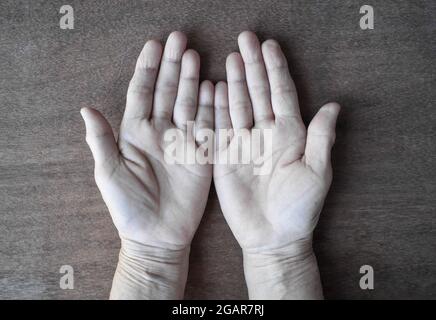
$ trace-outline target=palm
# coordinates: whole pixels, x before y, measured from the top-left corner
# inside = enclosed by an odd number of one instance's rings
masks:
[[[276,124],[272,123],[267,126],[272,129],[273,134],[272,155],[272,169],[270,173],[265,175],[253,175],[254,164],[216,166],[215,175],[215,183],[224,212],[232,212],[225,217],[229,222],[236,237],[244,249],[272,249],[284,247],[289,244],[310,234],[315,226],[320,208],[328,186],[310,167],[306,166],[302,157],[304,151],[306,130],[301,126],[295,124],[295,120],[290,118]],[[261,127],[265,128],[265,124]]]
[[[163,245],[155,241],[176,245],[183,245],[189,243],[201,218],[211,179],[211,167],[199,165],[169,164],[164,160],[164,151],[166,147],[163,136],[166,130],[175,126],[166,120],[154,122],[145,121],[138,123],[130,123],[121,129],[118,144],[122,158],[119,165],[101,186],[103,190],[108,189],[107,203],[111,212],[121,212],[122,214],[114,216],[114,222],[122,237],[151,244]]]

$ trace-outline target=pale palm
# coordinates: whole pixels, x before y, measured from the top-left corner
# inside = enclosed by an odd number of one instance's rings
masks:
[[[253,174],[255,168],[254,164],[238,165],[216,165],[214,179],[223,212],[228,212],[226,218],[238,241],[244,249],[263,250],[280,249],[300,239],[308,237],[314,229],[322,203],[329,186],[330,180],[319,177],[310,166],[306,165],[302,156],[304,152],[306,130],[302,127],[295,123],[295,119],[282,120],[279,124],[270,123],[267,127],[272,129],[273,134],[272,157],[272,169],[270,173],[265,175],[259,175]]]

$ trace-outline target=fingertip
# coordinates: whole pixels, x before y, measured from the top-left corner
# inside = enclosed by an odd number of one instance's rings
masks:
[[[171,32],[168,37],[167,41],[171,41],[181,45],[186,45],[187,41],[187,37],[186,36],[183,32],[179,31],[176,30],[176,31]]]
[[[224,81],[219,81],[215,86],[215,104],[223,105],[227,105],[228,107],[228,103],[223,103],[228,100],[228,87],[226,82]]]
[[[227,100],[228,91],[228,87],[226,82],[224,81],[219,81],[215,86],[215,101],[219,101],[221,103],[225,100]]]
[[[258,62],[262,59],[262,55],[259,41],[255,33],[250,31],[242,32],[238,38],[238,43],[239,47],[244,63],[251,63]]]
[[[217,89],[221,90],[227,88],[227,82],[222,80],[218,81],[215,85],[215,90],[219,90]]]
[[[200,56],[196,50],[192,49],[187,49],[183,54],[182,58],[184,62],[187,62],[194,65],[200,64]]]
[[[265,59],[269,64],[274,63],[280,63],[283,58],[283,53],[279,44],[276,40],[272,39],[267,39],[269,40],[264,41],[261,46],[262,53]]]
[[[182,57],[181,67],[181,71],[182,77],[185,77],[194,80],[194,78],[197,82],[199,78],[200,66],[200,59],[199,55],[195,50],[191,49],[185,51]]]
[[[202,83],[204,83],[208,85],[214,86],[214,83],[210,80],[206,80],[208,79],[202,81]]]
[[[214,83],[213,85],[212,81],[208,80],[203,80],[200,85],[200,90],[212,91],[213,93],[214,89]]]
[[[238,35],[238,43],[239,45],[250,44],[250,43],[258,41],[257,35],[254,32],[247,30],[242,32]]]
[[[261,50],[266,63],[268,65],[271,67],[278,67],[284,65],[286,62],[286,60],[279,44],[276,40],[272,39],[268,39],[262,43]]]
[[[186,40],[186,36],[183,32],[178,30],[176,30],[172,31],[169,35],[169,38],[177,38],[182,40]]]
[[[229,54],[226,61],[226,65],[227,81],[233,82],[231,81],[233,81],[245,79],[245,72],[244,63],[241,54],[237,52],[232,52],[234,53]]]
[[[84,110],[87,108],[81,108],[80,110],[80,114],[82,118],[83,122],[84,121],[86,127],[86,112],[88,111]]]
[[[86,122],[86,121],[89,117],[95,110],[89,107],[83,107],[80,109],[80,113],[84,121]]]
[[[245,30],[241,32],[240,32],[237,39],[239,40],[237,41],[239,41],[248,36],[250,36],[251,33],[253,33],[249,30]]]
[[[152,40],[147,41],[145,45],[144,46],[144,51],[151,53],[149,54],[154,54],[159,56],[159,59],[162,53],[163,49],[162,43],[159,41],[155,39],[150,39]]]
[[[326,104],[323,107],[325,110],[333,114],[338,114],[340,112],[341,108],[341,106],[336,102],[330,102]]]
[[[180,60],[182,56],[185,51],[187,43],[187,39],[186,37],[182,32],[178,31],[173,31],[168,37],[167,41],[165,45],[164,55],[168,60],[176,62],[180,62]]]
[[[157,70],[160,63],[163,48],[159,41],[155,40],[148,40],[145,44],[139,56],[137,61],[136,68],[143,69],[153,69]]]
[[[237,52],[233,52],[229,54],[226,59],[226,66],[229,67],[230,67],[242,61],[242,58],[240,53]]]
[[[274,39],[269,39],[265,41],[262,44],[262,48],[266,48],[271,47],[276,48],[280,47],[279,43]]]
[[[205,80],[201,82],[199,90],[200,100],[205,101],[209,101],[213,100],[214,92],[214,86],[212,82],[208,80]]]
[[[148,39],[144,45],[144,49],[162,50],[162,45],[160,41],[156,39],[150,39],[149,41]]]
[[[324,113],[326,118],[331,120],[328,121],[331,122],[331,126],[334,127],[335,127],[336,123],[341,107],[338,103],[334,102],[330,102],[326,104],[320,109],[321,110],[319,111]]]
[[[185,55],[195,58],[199,58],[198,59],[200,58],[199,54],[196,50],[192,49],[187,49],[184,54]]]

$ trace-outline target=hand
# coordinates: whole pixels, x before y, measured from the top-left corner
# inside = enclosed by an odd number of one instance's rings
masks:
[[[185,139],[179,141],[188,141],[193,132],[187,132],[187,122],[195,120],[198,127],[213,126],[213,113],[212,109],[214,90],[212,82],[204,81],[199,87],[199,75],[200,61],[198,53],[193,50],[186,50],[187,41],[185,35],[179,32],[174,32],[169,35],[164,51],[159,41],[151,40],[146,43],[138,59],[133,77],[129,85],[125,110],[117,142],[109,124],[99,112],[90,108],[84,108],[81,112],[86,124],[86,138],[95,160],[95,179],[122,241],[122,251],[120,255],[119,273],[123,273],[123,268],[143,267],[153,265],[148,276],[153,277],[152,271],[171,273],[171,264],[181,264],[185,270],[173,280],[180,281],[177,293],[158,293],[159,289],[153,289],[154,297],[180,297],[186,280],[187,258],[191,241],[201,219],[206,204],[212,177],[212,166],[196,164],[168,164],[164,159],[165,148],[168,144],[163,137],[168,129],[178,128]],[[147,282],[141,278],[140,271],[128,270],[138,276],[137,280],[147,287]],[[112,289],[112,297],[122,297]],[[155,265],[156,260],[162,261],[161,265]],[[143,297],[150,297],[150,290]],[[176,274],[181,271],[173,270]]]
[[[332,179],[330,151],[335,139],[335,124],[339,109],[339,104],[330,103],[322,107],[311,122],[307,131],[301,119],[295,86],[289,73],[287,63],[279,44],[273,40],[269,40],[260,45],[256,36],[250,32],[243,32],[238,39],[240,53],[233,53],[228,56],[226,63],[227,83],[221,82],[215,86],[215,121],[217,129],[238,129],[245,128],[251,131],[272,129],[271,160],[271,171],[264,175],[254,175],[254,164],[229,164],[214,165],[214,179],[217,192],[224,215],[232,231],[243,250],[245,271],[250,297],[274,298],[299,297],[298,293],[288,292],[295,278],[300,275],[304,261],[314,261],[311,244],[312,234],[316,224]],[[231,139],[227,145],[220,142],[217,149],[218,153],[233,149],[237,139]],[[311,282],[319,282],[311,266]],[[267,282],[283,284],[265,288]],[[311,297],[321,297],[319,291]],[[250,136],[243,143],[248,143]]]

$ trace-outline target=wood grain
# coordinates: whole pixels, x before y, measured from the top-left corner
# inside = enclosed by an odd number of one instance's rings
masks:
[[[0,299],[104,299],[108,297],[119,248],[117,234],[93,180],[93,162],[84,140],[84,127],[78,111],[83,106],[93,106],[102,111],[116,128],[119,124],[124,106],[126,89],[138,54],[146,39],[156,38],[163,40],[170,31],[178,29],[189,34],[189,46],[199,51],[202,59],[201,77],[216,80],[224,79],[224,63],[227,54],[237,49],[236,38],[239,32],[248,29],[258,32],[262,39],[276,38],[283,46],[299,91],[302,112],[307,122],[324,102],[336,99],[343,107],[338,124],[337,141],[333,154],[334,180],[316,232],[315,243],[326,299],[436,298],[436,255],[435,204],[436,159],[435,20],[435,1],[372,1],[375,11],[375,30],[360,31],[358,1],[149,1],[67,1],[75,10],[75,30],[60,30],[59,1],[21,1],[3,0],[0,6]],[[246,299],[247,293],[243,277],[241,253],[221,213],[216,194],[212,189],[203,220],[193,243],[186,299]],[[359,287],[359,267],[366,263],[375,268],[375,291],[362,291]],[[59,289],[59,267],[65,264],[73,265],[75,272],[75,290]]]

